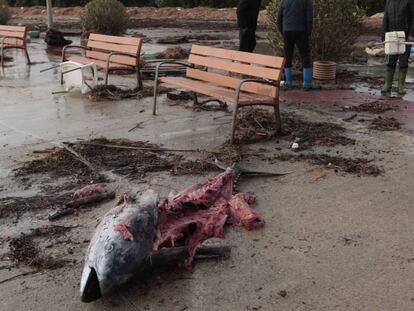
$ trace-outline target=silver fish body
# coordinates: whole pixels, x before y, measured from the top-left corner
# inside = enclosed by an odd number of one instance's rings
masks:
[[[141,194],[137,194],[133,201],[125,200],[123,204],[116,207],[107,213],[100,222],[91,241],[86,255],[84,268],[82,275],[80,288],[81,300],[84,302],[90,302],[98,299],[102,296],[106,295],[123,285],[135,275],[147,262],[149,258],[157,221],[157,212],[158,196],[154,191],[149,190]]]

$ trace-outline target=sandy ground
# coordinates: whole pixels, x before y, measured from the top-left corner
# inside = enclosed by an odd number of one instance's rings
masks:
[[[409,129],[414,123],[408,117],[414,113],[409,101],[393,101],[404,110],[387,113],[406,123],[401,131],[381,132],[368,129],[369,120],[376,117],[368,113],[358,113],[358,117],[349,122],[342,121],[350,115],[341,107],[379,100],[377,96],[345,90],[309,93],[300,91],[283,93],[282,114],[293,112],[309,121],[323,121],[338,124],[346,128],[346,136],[356,140],[356,145],[328,147],[316,146],[306,152],[372,159],[385,172],[379,177],[357,176],[326,169],[326,176],[317,180],[309,170],[316,166],[305,162],[281,162],[274,157],[289,151],[290,142],[278,139],[250,145],[251,149],[264,153],[266,158],[248,158],[242,164],[254,169],[293,173],[280,179],[243,180],[240,184],[241,190],[256,192],[258,198],[257,209],[267,222],[262,230],[247,232],[240,228],[227,228],[226,237],[233,246],[231,258],[225,261],[198,263],[193,273],[182,271],[154,274],[149,280],[136,280],[114,295],[91,304],[82,304],[79,300],[79,283],[84,253],[98,218],[113,205],[112,201],[84,211],[77,216],[57,221],[54,225],[75,227],[64,234],[39,237],[36,242],[42,253],[68,261],[62,268],[51,270],[46,269],[26,276],[18,275],[34,271],[28,265],[16,265],[8,259],[10,239],[33,228],[51,227],[45,218],[51,209],[42,209],[0,219],[0,310],[300,310],[410,310],[414,308],[414,245],[412,172],[414,168],[414,144]],[[21,54],[11,54],[19,60],[17,66],[8,67],[0,74],[0,198],[11,196],[31,196],[39,191],[39,184],[28,182],[24,184],[15,180],[12,169],[20,167],[22,162],[43,156],[32,152],[55,146],[58,142],[101,137],[146,140],[172,148],[198,148],[213,150],[229,138],[231,116],[223,112],[199,112],[161,104],[159,116],[151,116],[151,98],[125,100],[117,102],[91,102],[79,94],[52,96],[51,91],[61,90],[56,70],[40,74],[39,70],[58,60],[56,56],[46,55],[43,44],[32,42],[30,52],[36,65],[25,67]],[[172,176],[167,172],[150,174],[143,179],[128,181],[121,179],[118,183],[119,188],[145,189],[151,187],[164,195],[206,178],[206,176]],[[114,77],[117,84],[133,86],[132,77]],[[45,176],[45,183],[56,184],[61,181]],[[143,122],[143,128],[129,132],[138,122]]]

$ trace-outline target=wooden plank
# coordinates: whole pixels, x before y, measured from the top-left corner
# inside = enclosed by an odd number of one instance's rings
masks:
[[[269,68],[254,66],[238,63],[233,62],[228,60],[218,59],[209,57],[199,56],[192,53],[189,58],[189,63],[228,71],[256,77],[274,80],[280,80],[281,74],[281,70],[277,69]]]
[[[235,103],[236,92],[233,90],[225,88],[199,81],[189,79],[181,77],[164,77],[159,79],[161,82],[174,85],[183,88],[202,94],[224,101]],[[259,95],[255,95],[246,93],[242,93],[240,99],[240,104],[253,102],[256,103],[273,103],[273,98],[268,97]]]
[[[203,71],[191,68],[187,68],[187,77],[208,82],[214,84],[234,89],[236,88],[240,80],[235,78],[215,73]],[[271,97],[276,97],[278,92],[277,87],[269,85],[252,82],[249,82],[242,85],[242,91],[247,92],[258,94]]]
[[[4,25],[0,25],[0,30],[10,31],[17,32],[24,32],[25,34],[26,30],[26,26],[12,26]]]
[[[250,53],[224,49],[198,45],[192,45],[191,54],[195,54],[205,56],[213,56],[218,58],[222,58],[232,60],[254,64],[273,68],[280,69],[284,67],[284,57],[279,57],[260,54]]]
[[[25,39],[25,33],[23,32],[17,32],[2,30],[0,28],[0,40],[1,38],[1,37],[8,36],[18,37],[23,39],[24,37]]]
[[[101,42],[95,41],[90,41],[89,39],[87,46],[91,48],[106,51],[115,51],[129,53],[136,55],[138,52],[138,46],[123,45],[110,43]]]
[[[4,43],[6,44],[4,45],[15,46],[23,46],[21,47],[25,46],[25,43],[23,39],[17,39],[7,38],[9,39],[5,39]],[[1,41],[1,36],[0,38],[0,43]]]
[[[140,46],[142,43],[142,39],[140,38],[128,37],[114,36],[91,33],[88,40],[97,41],[125,45]]]
[[[136,59],[131,57],[116,55],[112,57],[111,58],[111,63],[116,63],[133,66],[135,67],[136,65]],[[90,58],[99,60],[104,61],[106,61],[109,54],[109,53],[100,52],[96,51],[86,51],[86,56]]]

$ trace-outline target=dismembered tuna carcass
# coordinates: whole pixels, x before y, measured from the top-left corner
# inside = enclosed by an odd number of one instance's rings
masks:
[[[167,199],[159,201],[156,193],[151,190],[133,196],[125,195],[121,203],[106,214],[101,220],[91,241],[86,255],[85,264],[82,275],[80,291],[82,302],[90,302],[110,293],[123,285],[133,277],[139,278],[141,274],[149,269],[157,268],[158,263],[163,265],[167,262],[172,262],[176,265],[181,265],[191,270],[194,260],[200,256],[210,258],[227,257],[230,250],[228,245],[220,240],[223,236],[225,223],[229,221],[235,225],[243,226],[250,231],[263,226],[264,222],[257,213],[249,206],[255,199],[255,195],[250,193],[234,193],[233,184],[234,176],[240,173],[233,167],[215,177],[210,179],[205,182],[188,188],[176,195],[170,195]]]
[[[188,268],[191,268],[192,261],[198,245],[208,238],[212,237],[221,238],[223,235],[223,228],[228,218],[233,224],[242,225],[247,229],[252,230],[264,225],[264,221],[259,216],[248,204],[255,202],[255,195],[245,193],[233,194],[233,169],[228,169],[223,173],[213,178],[202,184],[198,184],[188,188],[176,195],[172,195],[168,198],[159,204],[159,214],[155,239],[153,246],[153,252],[165,247],[174,247],[183,244],[187,246],[190,255],[186,262]]]

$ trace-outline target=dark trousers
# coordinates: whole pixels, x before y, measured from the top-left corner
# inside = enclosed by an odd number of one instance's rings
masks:
[[[407,45],[406,47],[406,51],[404,54],[398,55],[392,55],[388,56],[388,59],[387,66],[392,69],[395,69],[398,61],[399,67],[400,69],[404,69],[408,68],[410,54],[411,52],[411,45]]]
[[[258,17],[260,10],[261,0],[240,0],[237,9],[237,20],[238,26],[240,30],[239,35],[240,42],[239,51],[251,52],[255,49],[256,43],[256,31],[257,27]]]
[[[295,46],[297,47],[301,55],[303,68],[311,68],[311,62],[309,42],[309,37],[308,33],[304,32],[294,32],[288,31],[283,33],[284,44],[284,48],[286,63],[286,68],[291,68],[292,66],[294,51]]]

